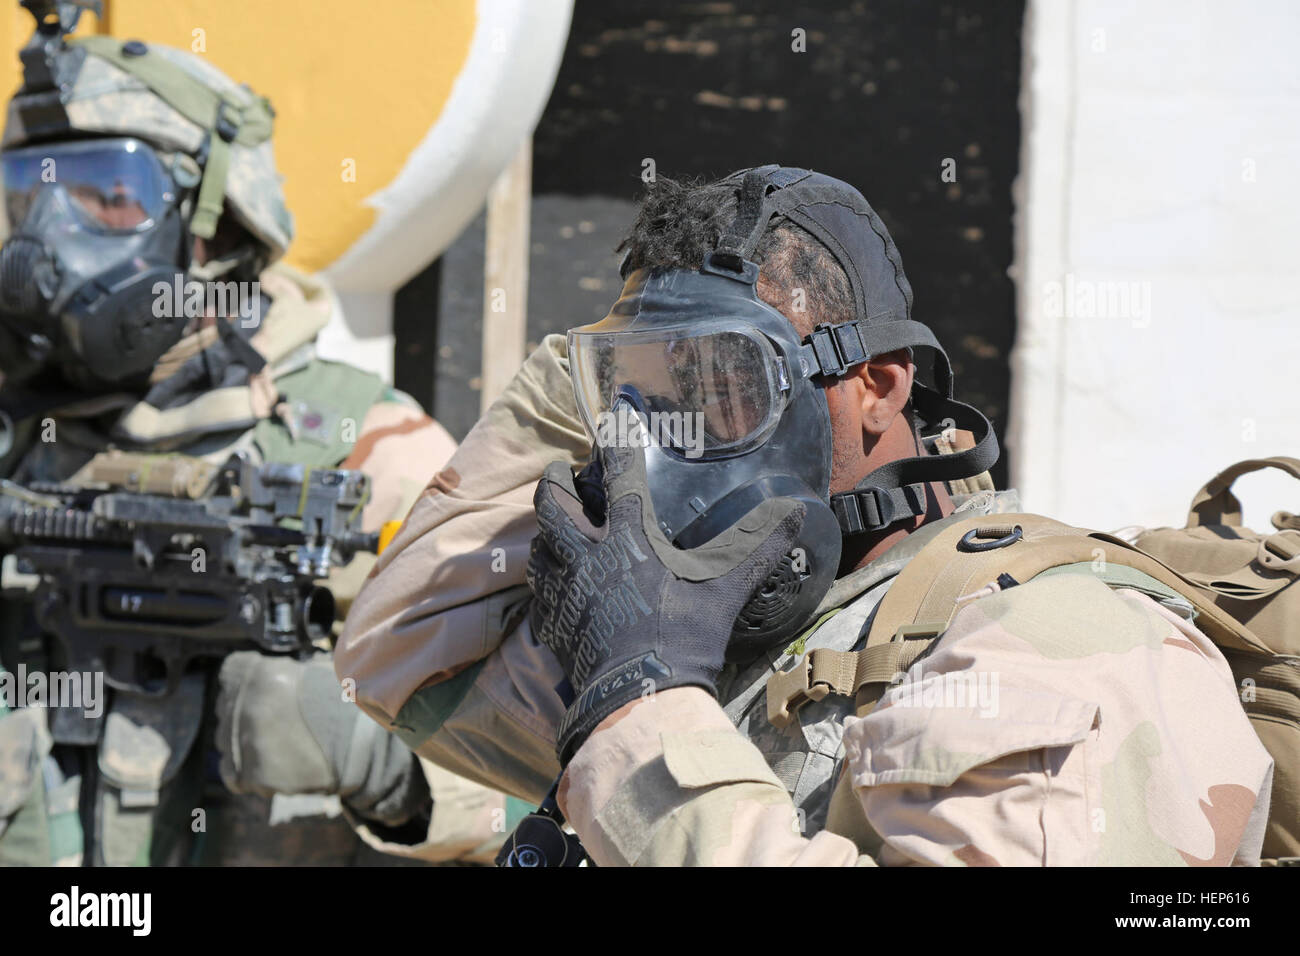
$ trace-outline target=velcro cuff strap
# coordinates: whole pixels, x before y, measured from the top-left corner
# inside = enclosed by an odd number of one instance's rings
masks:
[[[725,784],[748,782],[767,784],[782,790],[783,786],[758,749],[735,730],[709,730],[680,733],[662,733],[661,738],[665,764],[674,781],[683,789],[697,789]]]

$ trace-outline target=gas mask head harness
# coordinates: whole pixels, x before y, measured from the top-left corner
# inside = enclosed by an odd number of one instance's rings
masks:
[[[241,99],[226,89],[228,78],[179,61],[175,52],[100,35],[68,40],[83,9],[99,10],[98,0],[22,0],[36,18],[36,32],[21,54],[25,83],[14,97],[2,158],[5,208],[11,231],[0,251],[0,333],[6,333],[1,366],[12,382],[57,368],[66,384],[85,392],[143,384],[158,359],[181,338],[190,317],[168,306],[174,287],[190,278],[254,277],[265,259],[264,243],[250,242],[201,268],[190,260],[195,236],[212,240],[226,200],[246,218],[254,205],[270,223],[261,231],[279,239],[279,211],[262,182],[254,201],[227,188],[227,171],[241,161],[239,187],[247,192],[249,154],[270,136],[270,105],[246,92]],[[217,322],[223,345],[257,370],[263,361],[228,322]],[[201,146],[177,148],[192,135]]]
[[[738,661],[781,645],[805,627],[836,576],[844,537],[878,531],[927,512],[927,483],[978,476],[996,461],[999,450],[989,421],[976,409],[952,399],[952,372],[946,354],[928,327],[911,319],[912,294],[897,251],[885,227],[858,191],[842,181],[806,170],[772,165],[739,172],[723,181],[738,188],[738,214],[698,270],[648,268],[629,273],[621,296],[603,321],[568,332],[569,355],[578,407],[593,437],[609,426],[615,397],[636,407],[651,440],[645,451],[648,484],[655,514],[666,537],[680,547],[694,547],[719,535],[766,497],[789,496],[804,502],[808,512],[799,540],[739,615],[728,651]],[[877,468],[849,492],[829,494],[832,454],[831,424],[823,384],[883,353],[923,346],[933,350],[935,387],[914,383],[912,407],[927,424],[951,423],[975,433],[976,446],[956,454],[903,458]],[[802,341],[788,318],[761,300],[755,290],[760,268],[751,259],[772,218],[780,215],[808,231],[830,251],[850,279],[856,317],[836,325],[820,325]]]

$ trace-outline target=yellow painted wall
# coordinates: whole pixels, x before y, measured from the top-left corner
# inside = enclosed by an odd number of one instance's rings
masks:
[[[375,215],[362,201],[391,182],[413,149],[437,119],[466,60],[475,26],[475,0],[105,0],[104,32],[194,51],[234,78],[270,98],[276,110],[275,150],[288,204],[296,219],[297,234],[287,259],[313,272],[332,263],[369,227]],[[0,50],[14,51],[0,57],[6,73],[0,75],[0,88],[14,90],[22,80],[17,52],[31,34],[32,17],[13,0],[0,0],[12,4],[10,16],[0,16]],[[355,160],[355,183],[343,180],[344,161]],[[92,17],[85,17],[82,30],[96,29]]]

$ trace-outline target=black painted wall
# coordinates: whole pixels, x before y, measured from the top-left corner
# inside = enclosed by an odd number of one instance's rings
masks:
[[[916,296],[915,317],[933,325],[956,367],[959,396],[980,406],[1003,431],[1008,403],[1008,355],[1014,335],[1011,186],[1018,167],[1022,0],[859,0],[849,3],[795,3],[778,0],[684,3],[667,0],[577,0],[572,29],[555,87],[534,139],[534,190],[529,339],[600,318],[619,287],[612,250],[633,210],[646,159],[664,176],[715,175],[766,162],[812,167],[855,183],[873,204],[899,245]],[[433,267],[402,290],[396,303],[397,383],[423,402],[459,438],[477,418],[482,280],[482,218]],[[944,160],[952,160],[956,182],[943,181]],[[429,302],[439,305],[436,327],[429,319]],[[1005,457],[995,476],[1005,480]]]

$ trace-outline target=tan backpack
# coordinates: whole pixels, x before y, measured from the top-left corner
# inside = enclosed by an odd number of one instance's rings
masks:
[[[1194,497],[1185,529],[1162,528],[1145,531],[1136,538],[1136,546],[1182,574],[1200,588],[1205,597],[1249,629],[1266,650],[1260,651],[1220,646],[1238,682],[1243,705],[1259,737],[1275,761],[1271,809],[1262,856],[1300,865],[1300,586],[1294,586],[1300,571],[1300,516],[1279,510],[1271,518],[1276,531],[1264,535],[1243,527],[1240,503],[1230,488],[1239,476],[1266,468],[1277,468],[1300,480],[1300,459],[1276,457],[1238,462],[1211,479]]]
[[[1248,714],[1276,763],[1273,802],[1262,858],[1270,864],[1297,857],[1296,772],[1300,767],[1300,726],[1296,659],[1282,657],[1219,603],[1219,596],[1122,538],[1069,526],[1034,514],[995,514],[959,520],[937,533],[903,569],[875,612],[863,650],[846,652],[823,648],[810,651],[790,670],[771,675],[767,685],[768,718],[776,726],[786,726],[804,703],[831,695],[854,697],[858,716],[869,713],[897,675],[907,670],[947,629],[958,609],[958,596],[975,592],[1004,573],[1022,583],[1051,570],[1081,565],[1112,587],[1134,588],[1158,599],[1185,599],[1197,611],[1196,626],[1223,651],[1240,679],[1246,667],[1254,676],[1255,701],[1247,705]],[[876,854],[881,840],[870,826],[844,772],[840,773],[830,800],[826,829],[852,839],[863,853]],[[1277,724],[1250,711],[1266,697],[1274,710],[1292,715]],[[1289,685],[1274,672],[1285,667]],[[1293,689],[1272,693],[1279,686]]]

